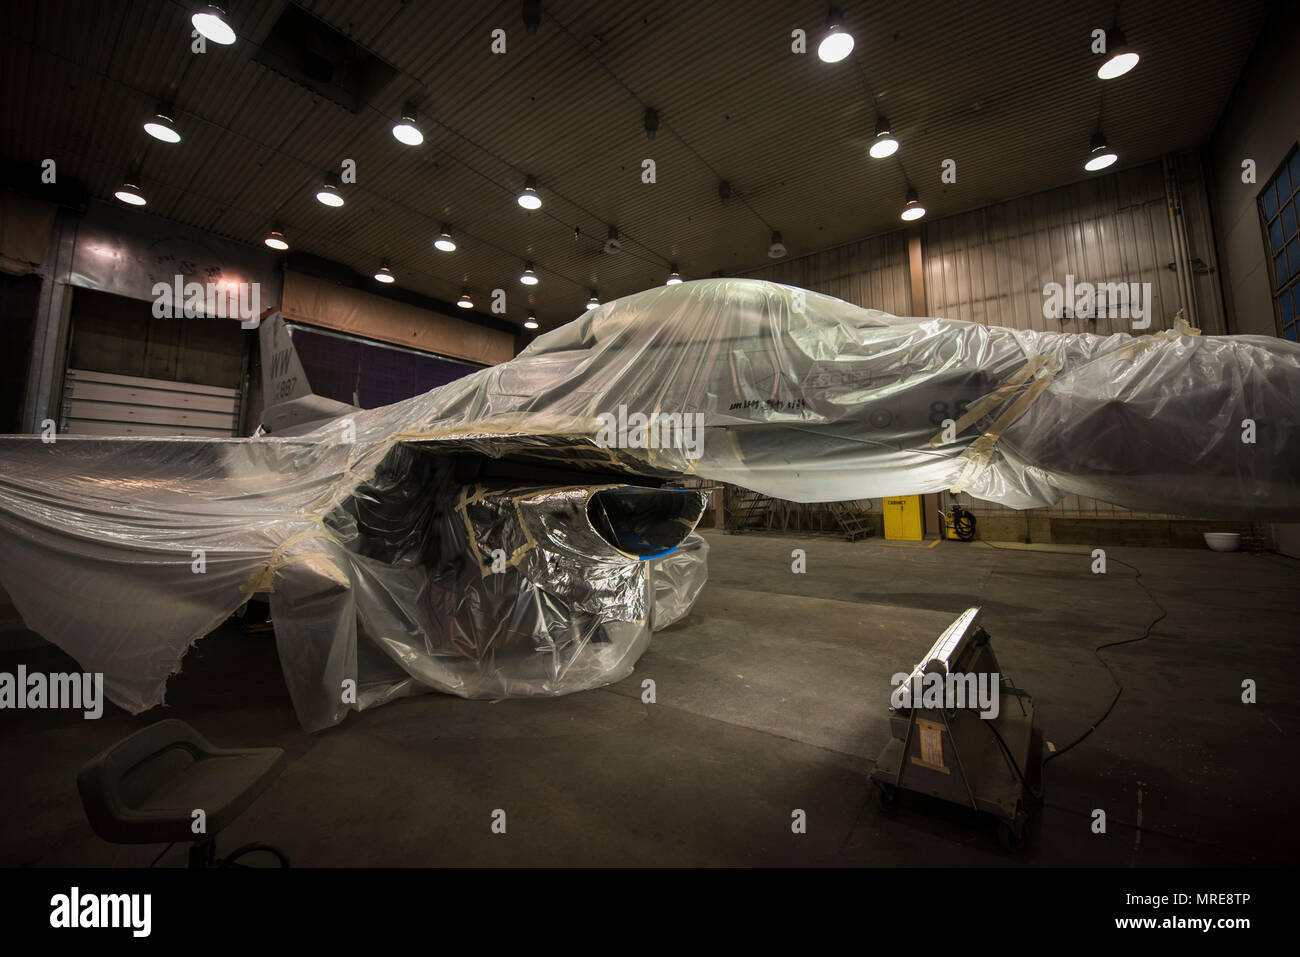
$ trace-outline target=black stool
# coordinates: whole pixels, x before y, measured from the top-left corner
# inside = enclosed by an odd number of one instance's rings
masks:
[[[266,843],[245,844],[223,859],[216,858],[215,836],[241,814],[279,776],[286,762],[281,748],[216,748],[189,725],[176,719],[166,719],[134,732],[85,764],[78,774],[78,788],[90,824],[100,839],[121,844],[190,843],[189,867],[234,866],[240,856],[259,850],[275,855],[283,868],[290,866],[286,854]],[[197,835],[192,831],[193,811],[200,808],[206,816],[206,834]]]

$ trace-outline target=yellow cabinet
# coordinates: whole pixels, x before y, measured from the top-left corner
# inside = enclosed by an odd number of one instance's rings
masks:
[[[921,495],[886,497],[883,502],[884,535],[887,540],[907,540],[920,541],[923,537],[921,502]]]

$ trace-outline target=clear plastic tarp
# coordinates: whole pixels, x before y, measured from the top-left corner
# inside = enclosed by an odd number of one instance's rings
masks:
[[[956,489],[1016,508],[1046,506],[1073,492],[1143,511],[1245,519],[1300,520],[1300,345],[1265,337],[1204,337],[1185,327],[1138,338],[1014,330],[946,319],[898,318],[803,290],[754,280],[719,279],[658,288],[606,304],[543,336],[515,358],[401,403],[348,415],[302,437],[253,439],[10,437],[0,440],[0,579],[28,625],[104,678],[110,699],[134,712],[158,705],[186,650],[257,593],[269,596],[281,660],[298,715],[307,729],[327,728],[351,711],[417,691],[435,690],[468,696],[551,695],[585,689],[627,676],[657,627],[684,616],[703,582],[704,550],[690,534],[705,505],[702,492],[649,487],[682,475],[724,481],[797,502],[833,501]],[[483,463],[512,462],[511,479],[500,481]]]

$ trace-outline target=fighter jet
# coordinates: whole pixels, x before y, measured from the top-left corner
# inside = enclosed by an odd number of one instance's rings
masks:
[[[724,278],[657,288],[605,304],[538,338],[516,358],[379,410],[332,409],[313,401],[281,323],[262,332],[271,403],[258,435],[247,439],[19,437],[0,438],[0,578],[28,625],[103,677],[109,699],[136,713],[159,704],[186,650],[254,595],[268,596],[285,678],[303,728],[319,730],[396,697],[432,690],[475,697],[566,694],[626,678],[657,628],[686,614],[704,582],[704,544],[693,531],[707,504],[704,490],[682,487],[684,478],[721,481],[802,503],[954,490],[1017,508],[1045,506],[1072,492],[1147,511],[1255,519],[1300,520],[1300,345],[1266,337],[1207,337],[1184,325],[1141,337],[1014,330],[946,319],[895,317],[791,286]]]

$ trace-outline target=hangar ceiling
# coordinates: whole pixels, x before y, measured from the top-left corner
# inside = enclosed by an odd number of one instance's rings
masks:
[[[1137,70],[1112,81],[1098,81],[1090,33],[1111,26],[1114,4],[1009,0],[982,14],[960,1],[841,3],[857,45],[848,61],[826,65],[813,52],[825,25],[825,4],[784,0],[543,3],[536,33],[526,33],[520,3],[427,3],[393,0],[317,0],[297,5],[392,68],[376,70],[356,112],[266,65],[266,47],[287,3],[234,0],[227,5],[238,42],[191,52],[190,4],[179,0],[18,0],[8,3],[0,56],[0,152],[33,167],[53,156],[61,172],[107,200],[138,164],[149,212],[258,246],[274,222],[282,223],[293,249],[334,260],[369,276],[387,259],[401,287],[450,302],[467,286],[480,310],[494,287],[507,289],[510,321],[520,324],[532,308],[545,329],[578,316],[592,290],[604,301],[662,283],[675,262],[686,279],[764,266],[774,229],[793,257],[898,227],[907,184],[916,187],[931,219],[1080,179],[1091,135],[1100,121],[1122,169],[1207,140],[1271,5],[1263,0],[1126,0],[1119,23],[1142,58]],[[181,143],[158,143],[140,129],[161,95],[173,98]],[[345,207],[328,209],[313,198],[323,175],[355,159],[358,182],[342,186]],[[390,132],[406,100],[417,102],[424,144],[404,147]],[[902,148],[883,161],[867,156],[878,111],[889,117]],[[514,200],[528,174],[537,177],[542,209],[527,213]],[[459,248],[444,254],[431,245],[446,221]],[[808,32],[808,54],[790,52],[792,30]],[[530,289],[517,280],[529,260],[542,280]],[[623,251],[602,252],[609,227],[617,227]],[[643,129],[647,106],[661,118],[653,140]],[[943,160],[956,160],[956,183],[939,181]],[[506,53],[491,53],[491,32],[506,30]],[[641,182],[645,158],[656,163],[657,183]],[[721,179],[732,187],[729,202],[718,198]]]

